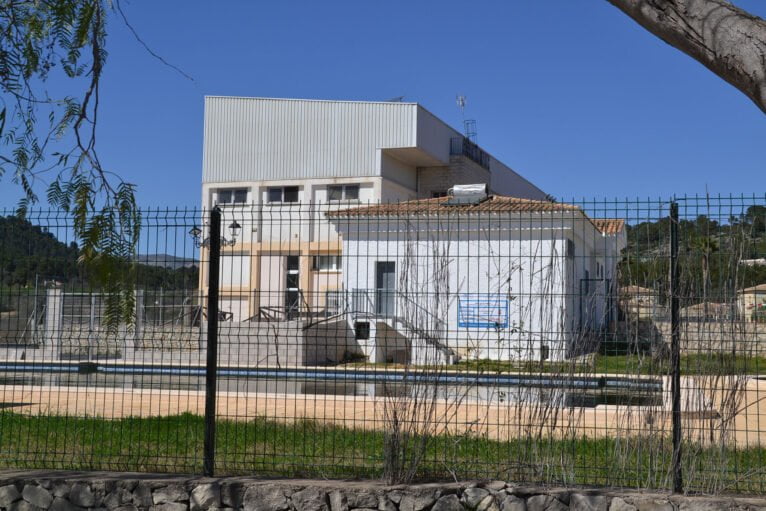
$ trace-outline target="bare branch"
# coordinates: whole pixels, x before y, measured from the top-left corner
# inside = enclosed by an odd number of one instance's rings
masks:
[[[134,36],[138,43],[142,45],[149,54],[159,61],[177,72],[190,81],[194,82],[193,78],[178,67],[170,63],[161,56],[154,52],[140,36],[131,24],[128,19],[122,8],[120,0],[116,0],[115,5],[125,24]]]
[[[743,10],[724,0],[607,0],[621,10],[654,35],[695,59],[749,97],[766,114],[766,21]]]

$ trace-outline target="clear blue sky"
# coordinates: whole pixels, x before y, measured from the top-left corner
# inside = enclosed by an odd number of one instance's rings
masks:
[[[139,201],[144,206],[196,206],[200,199],[204,95],[224,95],[381,100],[403,95],[407,101],[416,101],[458,128],[462,119],[454,98],[459,93],[468,97],[467,117],[477,119],[479,144],[546,191],[558,197],[607,197],[666,196],[675,193],[734,192],[759,193],[766,191],[766,117],[750,100],[687,56],[659,41],[604,0],[528,0],[471,2],[245,1],[214,2],[170,0],[153,2],[135,1],[123,4],[130,20],[151,48],[195,78],[192,83],[148,55],[116,17],[112,20],[108,42],[109,57],[102,90],[99,142],[102,159],[107,166],[138,185]],[[0,202],[10,206],[20,193],[6,177],[0,186]],[[741,0],[735,3],[766,18],[766,3],[759,0]]]

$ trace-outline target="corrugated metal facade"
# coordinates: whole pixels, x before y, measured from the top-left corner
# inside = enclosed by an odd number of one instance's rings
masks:
[[[379,148],[414,147],[416,142],[417,105],[413,103],[385,103],[272,99],[265,98],[207,97],[205,103],[203,182],[222,182],[366,176],[380,175],[375,152]]]

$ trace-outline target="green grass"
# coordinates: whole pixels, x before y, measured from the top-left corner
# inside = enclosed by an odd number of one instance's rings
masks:
[[[670,360],[653,360],[650,356],[628,355],[605,355],[597,354],[591,363],[561,362],[514,362],[490,360],[464,360],[452,366],[440,367],[439,370],[466,371],[489,373],[511,373],[515,372],[548,374],[552,373],[588,375],[593,374],[652,375],[667,375],[670,371]],[[712,353],[681,355],[681,374],[693,375],[766,374],[766,357]],[[403,369],[405,365],[395,364],[381,364],[353,363],[345,366],[359,367]],[[424,366],[410,369],[428,369]]]
[[[759,374],[766,372],[766,357],[735,355],[723,353],[705,353],[681,355],[680,365],[682,374],[693,375]],[[625,355],[608,356],[604,355],[598,355],[595,362],[594,371],[600,373],[659,375],[670,374],[670,360],[661,361],[653,360],[647,356]]]
[[[429,439],[426,451],[417,473],[417,480],[441,480],[487,478],[530,483],[621,486],[645,488],[667,488],[671,447],[668,437],[648,434],[640,438],[555,440],[548,438],[515,440],[503,442],[468,436],[437,436]],[[202,417],[192,415],[114,420],[52,416],[29,417],[6,411],[0,413],[0,468],[19,468],[175,472],[199,474],[202,469],[204,423]],[[309,420],[288,424],[256,418],[247,422],[217,421],[217,475],[253,474],[267,476],[330,478],[380,478],[383,472],[384,434],[379,432],[323,425]],[[684,447],[687,488],[709,492],[732,491],[762,493],[766,491],[766,451],[762,449],[733,450],[718,447],[704,448],[690,444]],[[754,474],[740,479],[737,474]]]

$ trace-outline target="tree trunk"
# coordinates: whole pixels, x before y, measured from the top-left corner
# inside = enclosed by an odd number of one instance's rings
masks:
[[[766,21],[739,8],[724,0],[607,0],[624,12],[646,29],[669,44],[692,57],[747,95],[766,114]]]

